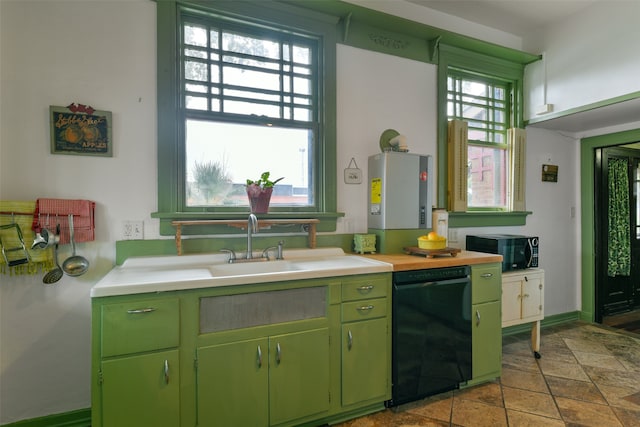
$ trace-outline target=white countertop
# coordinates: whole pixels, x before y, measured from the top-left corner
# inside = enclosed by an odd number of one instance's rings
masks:
[[[301,249],[285,250],[283,260],[228,264],[228,254],[208,254],[196,255],[137,257],[129,258],[120,266],[116,266],[91,289],[91,297],[98,297],[193,289],[294,280],[373,273],[390,272],[394,269],[392,264],[361,256],[345,254],[341,248],[322,248],[318,249]]]

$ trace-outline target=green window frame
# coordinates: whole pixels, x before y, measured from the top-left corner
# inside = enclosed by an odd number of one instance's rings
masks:
[[[310,128],[314,135],[313,174],[314,203],[304,206],[286,206],[266,215],[275,218],[320,218],[319,231],[330,231],[335,228],[337,200],[336,195],[336,66],[335,54],[337,18],[277,2],[211,2],[194,0],[184,1],[157,1],[158,88],[158,211],[151,215],[160,219],[160,234],[171,235],[175,233],[171,220],[200,219],[234,219],[247,217],[248,207],[230,208],[226,207],[186,206],[185,121],[189,118],[225,120],[231,123],[252,123],[265,125],[269,122]],[[208,25],[224,24],[228,27],[278,39],[315,40],[318,79],[314,80],[317,97],[309,102],[313,103],[314,115],[309,123],[288,120],[284,117],[269,118],[247,115],[229,114],[209,108],[203,110],[185,108],[186,96],[199,96],[198,92],[186,92],[185,87],[194,88],[184,78],[182,56],[184,51],[182,25],[184,21]],[[205,101],[209,107],[217,99],[209,94],[216,91],[208,87]],[[283,100],[274,103],[282,111],[287,108]],[[200,234],[204,230],[191,226],[193,234]],[[270,170],[266,164],[263,170]]]
[[[506,148],[507,136],[508,127],[523,127],[523,86],[524,64],[471,51],[462,48],[441,44],[438,48],[438,191],[438,207],[447,207],[448,164],[447,147],[447,124],[450,118],[449,113],[449,99],[448,82],[450,77],[456,78],[463,77],[478,79],[494,85],[499,85],[509,92],[507,98],[510,102],[509,107],[505,110],[508,126],[502,135],[502,129],[497,132],[493,132],[494,141],[482,142],[490,146]],[[493,208],[469,210],[465,212],[451,212],[449,216],[452,227],[525,225],[527,212],[515,212]],[[496,125],[495,120],[489,120],[487,125]],[[469,144],[481,144],[470,138]],[[496,137],[503,140],[496,141]]]
[[[507,192],[508,150],[507,130],[511,127],[512,82],[498,79],[493,77],[458,69],[450,66],[448,73],[447,94],[447,120],[459,119],[468,122],[469,174],[483,177],[486,171],[493,179],[486,183],[487,179],[483,178],[473,180],[477,189],[489,187],[493,190],[493,197],[490,203],[485,203],[481,206],[472,202],[473,197],[469,196],[468,211],[506,211],[509,204]],[[478,86],[483,87],[483,92],[476,93]],[[491,159],[488,166],[484,160]],[[496,164],[501,164],[501,168],[496,168]],[[475,157],[470,154],[475,152]]]

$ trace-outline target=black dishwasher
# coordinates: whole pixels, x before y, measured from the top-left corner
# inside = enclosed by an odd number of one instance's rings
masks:
[[[386,405],[394,406],[413,401],[432,395],[458,388],[459,384],[472,378],[472,356],[471,287],[470,268],[465,266],[393,272],[392,351],[392,398]]]

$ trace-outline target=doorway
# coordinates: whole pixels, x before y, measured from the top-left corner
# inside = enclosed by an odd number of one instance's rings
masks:
[[[640,150],[623,146],[596,149],[595,183],[595,321],[624,329],[640,329]]]

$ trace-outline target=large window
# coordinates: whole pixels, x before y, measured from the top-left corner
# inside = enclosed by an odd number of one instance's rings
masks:
[[[454,226],[523,225],[526,218],[524,186],[524,158],[526,139],[522,115],[522,84],[524,64],[448,45],[440,44],[438,70],[438,154],[439,206],[447,206],[454,213],[451,217]]]
[[[250,1],[234,2],[215,2],[195,0],[171,1],[157,2],[158,25],[158,212],[153,215],[161,219],[161,234],[174,234],[171,219],[241,218],[250,210],[245,188],[247,179],[258,180],[264,172],[270,172],[272,181],[283,176],[274,189],[269,214],[291,217],[311,215],[329,221],[338,216],[336,212],[335,59],[336,19],[277,2]]]
[[[452,68],[447,78],[447,120],[458,119],[468,122],[468,158],[467,209],[482,208],[508,209],[508,194],[507,131],[510,126],[510,109],[511,91],[509,83],[488,77],[471,74]]]
[[[247,179],[257,180],[263,171],[270,171],[272,178],[285,177],[274,189],[271,206],[315,206],[315,172],[314,162],[319,136],[318,105],[322,100],[318,88],[319,48],[317,39],[214,18],[207,19],[183,13],[181,27],[182,31],[181,90],[184,113],[185,177],[185,203],[187,207],[247,207],[248,203],[244,187]]]

